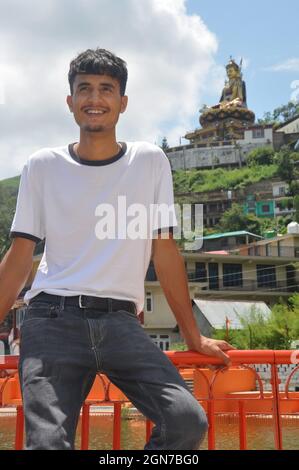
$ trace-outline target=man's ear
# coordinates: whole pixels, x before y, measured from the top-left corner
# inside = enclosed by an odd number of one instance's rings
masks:
[[[125,112],[125,111],[127,107],[128,101],[128,97],[129,96],[126,95],[122,96],[121,101],[121,107],[120,111],[121,113]]]
[[[66,99],[67,104],[71,113],[73,112],[72,97],[71,95],[68,95]]]

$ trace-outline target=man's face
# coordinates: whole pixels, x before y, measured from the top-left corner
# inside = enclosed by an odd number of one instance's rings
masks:
[[[88,132],[101,132],[108,131],[115,128],[119,118],[119,114],[125,111],[127,104],[128,96],[121,96],[120,91],[120,86],[119,81],[107,75],[85,74],[78,74],[75,78],[73,86],[73,92],[72,96],[67,96],[67,103],[75,119],[81,130]]]

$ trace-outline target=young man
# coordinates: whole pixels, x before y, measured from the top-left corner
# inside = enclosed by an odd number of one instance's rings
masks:
[[[67,103],[80,129],[80,141],[67,146],[43,149],[30,156],[22,172],[15,216],[11,228],[12,244],[0,266],[0,314],[3,318],[12,305],[30,273],[35,242],[45,238],[45,250],[31,288],[24,296],[28,305],[22,327],[19,371],[24,405],[27,449],[73,449],[77,423],[81,407],[99,371],[106,375],[155,426],[145,449],[198,449],[207,429],[206,415],[167,356],[155,345],[140,325],[136,315],[142,310],[144,299],[144,280],[151,254],[159,280],[189,348],[205,354],[222,358],[225,364],[229,364],[229,357],[224,351],[232,348],[227,342],[208,339],[200,335],[193,316],[183,259],[171,234],[170,226],[176,226],[175,215],[169,224],[155,218],[149,233],[170,232],[167,240],[160,233],[157,238],[134,236],[123,202],[132,217],[137,205],[147,209],[152,204],[173,205],[173,190],[170,166],[167,158],[159,147],[143,142],[117,142],[115,128],[120,114],[126,110],[128,98],[125,94],[127,71],[125,62],[107,50],[97,49],[83,52],[71,62],[69,72],[70,94]],[[117,227],[111,226],[111,208],[116,211]]]

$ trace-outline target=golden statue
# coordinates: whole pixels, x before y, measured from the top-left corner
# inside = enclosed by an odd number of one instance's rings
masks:
[[[201,143],[205,144],[229,141],[231,142],[244,138],[244,130],[253,124],[255,120],[255,114],[247,107],[246,90],[246,85],[242,78],[241,67],[242,69],[242,59],[239,66],[231,57],[226,67],[227,78],[218,104],[211,106],[204,106],[200,113],[199,121],[202,127],[186,134],[185,138],[190,140],[193,143]]]
[[[242,61],[239,66],[231,57],[229,62],[226,67],[227,75],[228,79],[225,83],[220,100],[218,105],[212,106],[212,108],[227,108],[231,106],[239,106],[247,109],[246,98],[246,87],[245,83],[242,79],[241,69]]]

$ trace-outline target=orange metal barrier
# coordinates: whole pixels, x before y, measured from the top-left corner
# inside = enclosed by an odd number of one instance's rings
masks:
[[[259,350],[247,351],[233,350],[228,352],[232,362],[232,367],[215,371],[205,368],[206,364],[222,364],[217,358],[209,358],[193,351],[166,351],[167,356],[179,370],[183,378],[192,382],[194,396],[206,411],[209,423],[208,440],[208,449],[215,450],[215,417],[220,414],[237,414],[239,422],[239,446],[241,451],[247,449],[247,428],[246,415],[251,414],[272,416],[273,420],[273,429],[275,441],[275,448],[279,450],[283,448],[282,435],[282,415],[290,415],[299,417],[299,392],[290,392],[289,388],[294,375],[299,371],[299,364],[294,368],[287,380],[283,391],[279,391],[279,379],[277,366],[283,364],[291,364],[294,359],[294,351],[271,351]],[[124,403],[130,403],[127,397],[103,374],[98,374],[91,390],[82,408],[81,437],[81,449],[88,449],[89,441],[89,418],[91,405],[113,405],[114,409],[113,434],[113,450],[121,449],[121,410]],[[17,407],[15,443],[15,449],[23,449],[24,420],[21,393],[17,372],[18,362],[18,356],[0,356],[0,371],[6,371],[7,376],[0,379],[0,407]],[[271,366],[271,391],[264,391],[263,381],[252,365],[267,364]],[[146,419],[146,440],[149,439],[153,423]]]

